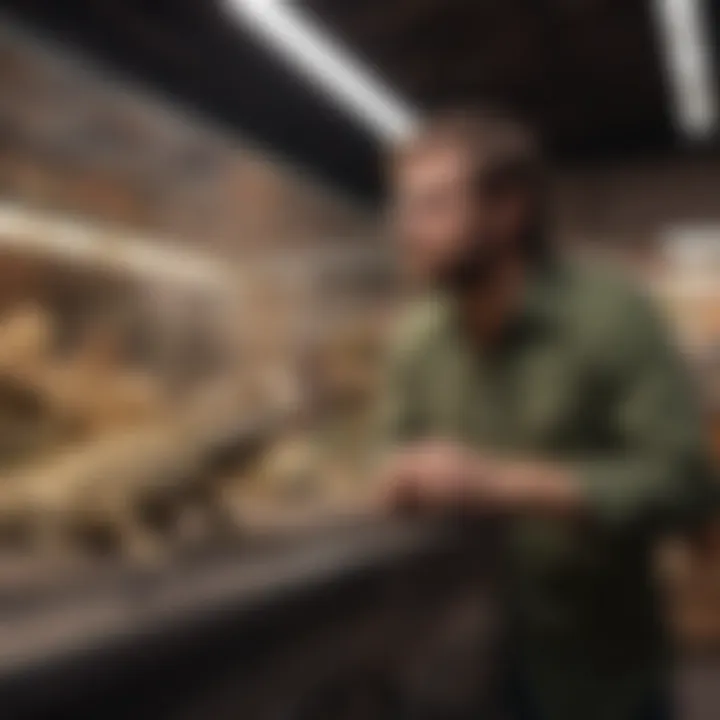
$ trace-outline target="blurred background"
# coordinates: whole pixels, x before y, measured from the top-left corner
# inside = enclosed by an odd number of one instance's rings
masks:
[[[720,459],[720,7],[718,0],[266,0],[2,0],[0,11],[0,604],[6,649],[0,652],[0,675],[14,681],[54,652],[60,659],[76,651],[91,625],[97,648],[113,636],[132,637],[126,594],[139,618],[137,584],[150,588],[151,610],[164,616],[184,605],[180,626],[218,602],[244,608],[249,588],[306,587],[322,566],[326,583],[349,568],[399,551],[395,535],[370,549],[347,529],[361,526],[367,486],[363,472],[369,413],[398,287],[384,221],[382,162],[387,146],[407,135],[427,111],[439,106],[491,102],[516,110],[536,124],[553,155],[557,237],[582,252],[612,254],[656,294],[694,371],[706,411],[708,439]],[[691,542],[670,542],[659,560],[673,622],[688,659],[681,686],[688,718],[717,717],[720,668],[720,534],[711,526]],[[224,717],[238,700],[228,696],[211,712],[200,694],[195,717]],[[376,709],[361,711],[352,717],[385,717]],[[325,717],[320,711],[281,717]],[[332,563],[320,551],[336,549]]]

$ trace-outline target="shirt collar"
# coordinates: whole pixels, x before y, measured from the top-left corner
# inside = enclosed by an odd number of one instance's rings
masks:
[[[524,337],[526,333],[539,332],[549,329],[553,324],[559,312],[558,288],[562,274],[562,264],[555,258],[550,258],[533,267],[524,286],[516,315],[508,327],[507,340],[511,342]],[[449,321],[448,327],[457,329],[460,325],[457,305],[451,296],[441,293],[435,296],[438,311]]]
[[[541,265],[533,269],[524,287],[518,315],[518,320],[521,325],[529,324],[533,326],[538,326],[550,323],[555,319],[558,311],[558,284],[561,278],[561,267],[557,261],[548,260]]]

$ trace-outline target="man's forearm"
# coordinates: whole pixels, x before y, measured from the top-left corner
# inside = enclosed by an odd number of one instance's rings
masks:
[[[584,513],[586,509],[586,500],[581,487],[574,477],[572,471],[560,465],[544,462],[488,460],[478,457],[475,470],[471,475],[468,496],[469,503],[481,507],[496,506],[501,510],[509,510],[523,513],[552,514],[573,516]]]
[[[411,505],[421,509],[464,508],[471,511],[566,515],[582,514],[585,509],[585,496],[580,485],[569,469],[544,462],[514,461],[501,460],[470,449],[460,444],[441,440],[431,440],[400,448],[389,458],[384,469],[382,486],[386,488],[390,505]]]

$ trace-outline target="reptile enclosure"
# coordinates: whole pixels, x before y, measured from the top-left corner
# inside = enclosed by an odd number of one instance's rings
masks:
[[[67,584],[14,602],[9,594],[2,604],[2,650],[0,658],[0,700],[5,718],[50,717],[84,717],[225,718],[314,720],[352,718],[472,718],[488,701],[482,696],[491,668],[487,651],[493,627],[485,577],[470,571],[486,545],[446,527],[365,523],[304,533],[278,540],[257,540],[242,547],[191,558],[163,570],[108,572],[89,586]]]

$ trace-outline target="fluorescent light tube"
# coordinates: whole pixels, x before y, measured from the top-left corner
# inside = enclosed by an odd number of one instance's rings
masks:
[[[292,4],[271,0],[224,0],[234,14],[278,53],[283,56],[310,82],[320,88],[334,101],[362,122],[383,140],[390,142],[401,140],[411,134],[416,123],[416,114],[405,102],[388,88],[371,69],[363,66],[358,60],[311,17]]]
[[[654,0],[654,6],[663,56],[672,97],[674,115],[680,129],[690,139],[704,139],[716,130],[718,118],[718,102],[713,69],[709,22],[703,0]]]

